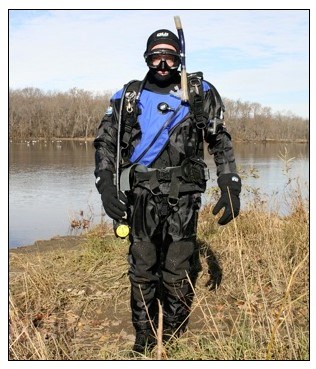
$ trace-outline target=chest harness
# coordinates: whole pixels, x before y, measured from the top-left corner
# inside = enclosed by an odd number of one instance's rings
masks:
[[[146,80],[146,77],[143,81],[133,80],[124,86],[122,97],[124,101],[122,105],[122,110],[118,113],[122,115],[121,139],[120,143],[123,161],[121,168],[121,174],[120,179],[121,191],[127,191],[136,186],[143,187],[147,189],[154,195],[157,200],[161,199],[161,194],[167,201],[167,205],[174,207],[178,204],[180,193],[204,192],[206,187],[206,182],[209,178],[209,172],[202,158],[196,157],[191,157],[184,160],[180,166],[169,167],[162,169],[149,168],[143,165],[137,163],[140,157],[137,158],[136,163],[131,165],[129,158],[129,150],[131,143],[135,137],[134,133],[140,130],[138,121],[138,117],[141,113],[141,109],[139,106],[140,97]],[[207,129],[216,134],[218,125],[223,124],[223,113],[225,109],[223,103],[219,94],[214,86],[207,82],[203,81],[203,75],[200,71],[196,73],[188,74],[189,98],[189,112],[199,130]],[[204,109],[204,90],[209,90],[211,94],[212,116]],[[167,207],[163,207],[162,213],[167,213]],[[150,142],[148,146],[145,151],[150,148]]]

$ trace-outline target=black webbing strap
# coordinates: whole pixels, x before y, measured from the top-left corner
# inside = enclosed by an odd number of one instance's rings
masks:
[[[147,171],[138,172],[136,168],[133,174],[132,184],[133,188],[139,185],[149,189],[153,195],[168,194],[168,201],[169,205],[174,206],[179,202],[179,193],[190,192],[204,192],[204,185],[206,180],[209,179],[208,170],[202,166],[191,165],[191,162],[185,166],[178,166],[161,169],[157,169],[147,168]],[[160,185],[164,183],[170,183],[168,190],[164,190]]]
[[[203,76],[202,72],[196,72],[198,73],[193,73],[188,76],[188,80],[190,96],[190,108],[195,120],[197,128],[201,129],[206,126],[207,116],[204,115],[204,93],[202,84]]]
[[[169,205],[174,206],[178,204],[179,200],[179,196],[181,183],[178,178],[175,171],[173,171],[171,175],[171,183],[169,195],[168,197],[168,201]]]
[[[137,115],[134,110],[133,112],[129,113],[126,112],[126,114],[124,122],[124,130],[123,135],[121,141],[121,145],[124,149],[128,148],[132,130],[136,124],[137,122]]]
[[[137,102],[137,97],[143,84],[143,81],[133,80],[128,83],[128,85],[125,96],[120,97],[125,100],[124,105],[123,119],[124,123],[122,131],[124,132],[121,138],[121,144],[122,148],[126,149],[129,145],[130,142],[132,129],[137,125],[137,120],[140,113],[139,108]]]

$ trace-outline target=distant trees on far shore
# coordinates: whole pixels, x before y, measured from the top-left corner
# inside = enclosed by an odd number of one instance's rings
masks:
[[[9,89],[9,139],[14,140],[37,138],[86,138],[94,137],[99,124],[109,103],[111,92],[106,92],[98,95],[82,89],[74,88],[66,92],[44,92],[37,88],[29,88],[20,89]],[[226,125],[235,140],[273,140],[307,141],[309,137],[309,125],[307,120],[290,113],[273,113],[271,108],[262,106],[258,103],[244,102],[240,100],[235,101],[224,97],[224,103],[226,108],[225,117]]]

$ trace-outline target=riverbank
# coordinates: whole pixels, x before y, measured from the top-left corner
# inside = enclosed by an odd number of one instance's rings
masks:
[[[11,144],[12,143],[16,143],[29,141],[33,142],[42,141],[70,141],[89,142],[93,142],[95,138],[96,137],[90,137],[84,138],[86,137],[68,138],[59,137],[45,138],[39,138],[35,137],[33,138],[29,138],[14,140],[10,139]],[[259,140],[240,140],[232,138],[234,142],[243,142],[264,143],[305,143],[305,144],[309,142],[309,140],[303,139],[284,139],[270,138],[266,138]]]
[[[205,207],[200,214],[198,234],[201,271],[195,287],[195,297],[188,331],[180,338],[166,346],[162,358],[173,360],[309,360],[308,327],[308,207],[298,198],[293,199],[293,212],[285,218],[268,212],[256,202],[224,228],[210,221],[210,207]],[[127,260],[128,242],[114,237],[110,226],[95,228],[83,236],[54,238],[48,241],[40,241],[28,247],[20,247],[9,252],[10,276],[10,359],[16,360],[129,360],[134,333],[130,319],[128,268]],[[157,354],[155,350],[142,359],[155,359]]]
[[[85,242],[86,238],[86,235],[81,235],[79,236],[57,236],[47,240],[39,240],[29,245],[21,246],[13,248],[8,251],[14,253],[29,254],[40,253],[50,252],[61,249],[68,250],[79,248],[81,244]]]

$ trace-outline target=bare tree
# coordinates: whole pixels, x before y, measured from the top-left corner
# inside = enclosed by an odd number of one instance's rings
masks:
[[[28,87],[23,89],[9,89],[9,133],[10,139],[17,140],[35,138],[80,138],[87,139],[95,136],[97,128],[106,108],[109,104],[111,94],[107,92],[100,95],[81,89],[73,88],[66,92],[50,91],[45,93],[37,88]],[[280,140],[309,140],[309,129],[308,120],[299,117],[290,112],[283,113],[279,112],[273,114],[270,107],[265,107],[256,102],[251,102],[224,98],[226,108],[225,117],[226,123],[235,140],[267,140],[271,139]]]

